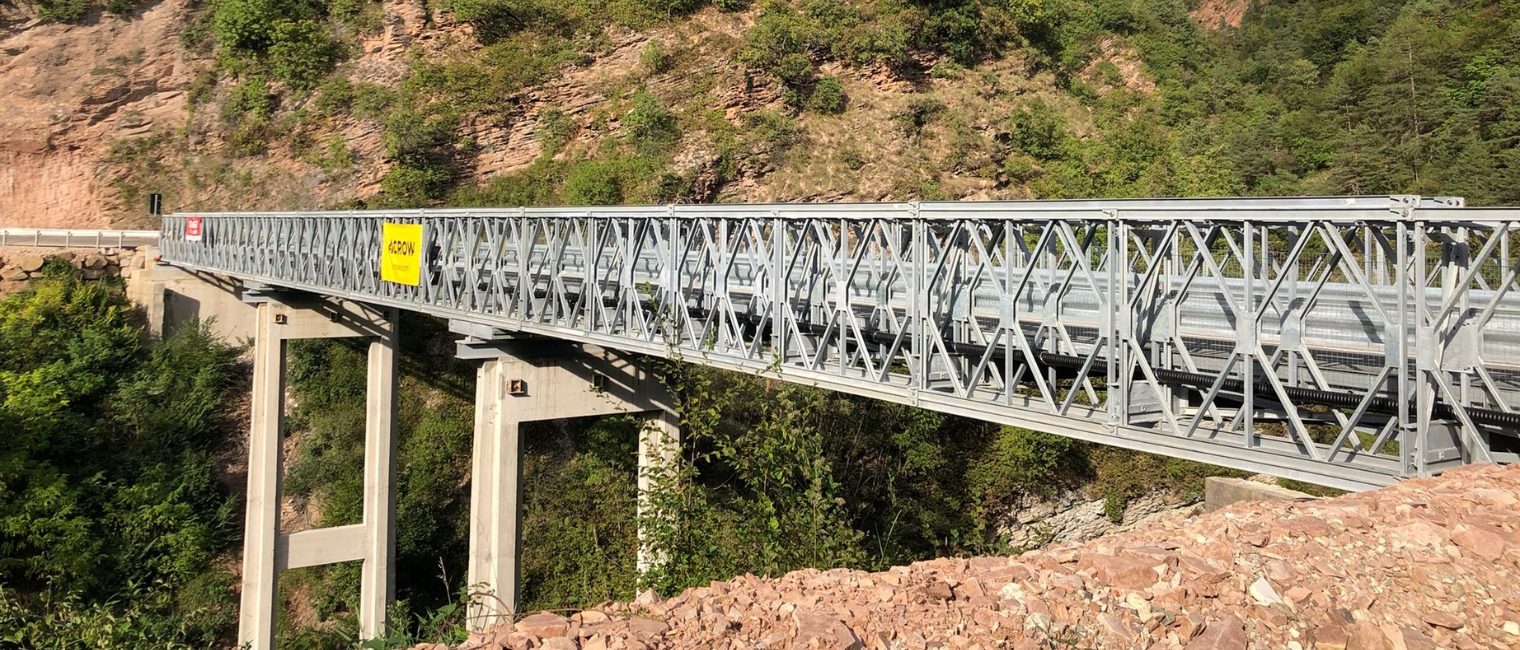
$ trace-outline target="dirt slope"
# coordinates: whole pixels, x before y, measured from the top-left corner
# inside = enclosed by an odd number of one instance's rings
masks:
[[[112,223],[117,190],[112,181],[117,173],[107,161],[112,143],[144,136],[156,128],[178,128],[185,118],[185,89],[189,81],[179,35],[189,0],[161,0],[130,19],[102,15],[80,26],[31,21],[8,5],[0,8],[10,27],[0,31],[0,93],[5,109],[0,111],[0,224],[26,226],[106,227]]]
[[[630,604],[612,604],[565,618],[544,612],[470,640],[460,648],[1048,648],[1360,648],[1364,649],[1513,648],[1520,644],[1520,469],[1488,466],[1463,469],[1435,479],[1411,480],[1388,489],[1317,502],[1241,504],[1189,520],[1164,522],[1126,534],[1004,558],[938,559],[880,573],[804,570],[773,580],[747,576],[691,590],[662,603],[649,594]]]

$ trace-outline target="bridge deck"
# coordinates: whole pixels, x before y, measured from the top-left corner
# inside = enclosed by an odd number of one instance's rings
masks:
[[[1460,199],[1402,197],[552,208],[368,212],[178,214],[165,217],[160,241],[166,262],[262,284],[394,307],[500,328],[749,372],[1098,442],[1359,490],[1469,462],[1511,460],[1520,414],[1520,296],[1513,295],[1520,210],[1462,208]]]

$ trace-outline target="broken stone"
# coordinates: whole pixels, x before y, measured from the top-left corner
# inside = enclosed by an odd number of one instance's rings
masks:
[[[794,640],[825,650],[857,650],[863,647],[861,642],[854,632],[840,620],[811,610],[799,608],[791,613],[795,627]]]
[[[517,622],[515,626],[516,631],[541,637],[562,636],[568,632],[570,621],[564,617],[547,612],[535,613]]]
[[[1504,553],[1505,543],[1503,539],[1491,532],[1469,527],[1465,527],[1452,535],[1452,540],[1465,552],[1473,553],[1482,559],[1491,561],[1496,560]]]
[[[1274,588],[1263,576],[1252,583],[1249,588],[1249,592],[1253,599],[1259,604],[1268,607],[1279,604],[1283,601]]]

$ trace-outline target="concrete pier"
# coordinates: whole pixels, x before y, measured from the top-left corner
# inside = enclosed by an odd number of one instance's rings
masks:
[[[488,328],[454,321],[450,329],[467,336],[458,346],[458,357],[482,362],[477,374],[475,430],[471,486],[471,524],[468,581],[474,594],[468,618],[472,629],[481,629],[519,613],[521,514],[521,427],[526,422],[631,413],[649,414],[650,420],[641,432],[639,449],[641,513],[649,485],[647,477],[657,470],[657,464],[670,462],[679,449],[678,426],[669,396],[657,378],[622,355],[595,347],[542,339],[510,338]],[[639,570],[649,568],[657,555],[640,534]]]
[[[292,294],[244,292],[244,299],[254,305],[253,387],[251,405],[242,584],[238,646],[252,650],[271,650],[274,646],[278,606],[277,579],[283,570],[350,561],[363,561],[359,618],[361,639],[384,635],[387,609],[393,597],[394,517],[395,382],[396,310]],[[363,520],[360,524],[288,533],[280,530],[282,452],[287,342],[293,340],[337,337],[372,337],[369,349]]]

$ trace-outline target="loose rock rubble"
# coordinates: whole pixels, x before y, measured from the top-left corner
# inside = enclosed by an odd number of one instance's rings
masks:
[[[1381,491],[1305,503],[1242,503],[1190,520],[1162,522],[1124,534],[1031,552],[1021,556],[939,559],[881,572],[802,570],[772,580],[747,576],[692,589],[663,602],[649,592],[634,601],[563,616],[543,612],[471,637],[463,649],[823,648],[1192,648],[1395,649],[1520,647],[1520,467],[1485,466],[1457,470],[1435,479],[1411,480]]]

